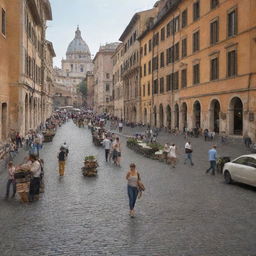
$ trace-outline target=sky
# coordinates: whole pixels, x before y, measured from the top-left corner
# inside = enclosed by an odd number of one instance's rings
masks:
[[[61,59],[65,58],[65,54],[69,43],[73,40],[77,26],[79,25],[83,38],[89,46],[92,55],[96,54],[100,46],[112,42],[117,42],[121,35],[133,16],[136,12],[152,8],[156,0],[50,0],[53,14],[53,21],[48,22],[47,35],[47,40],[53,42],[54,48],[57,56],[54,60],[54,66],[61,67]]]

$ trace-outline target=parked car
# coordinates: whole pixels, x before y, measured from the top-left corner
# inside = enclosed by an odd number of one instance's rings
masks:
[[[226,183],[229,184],[235,181],[247,184],[256,187],[256,154],[250,154],[248,155],[243,155],[225,164],[223,170],[224,178]]]

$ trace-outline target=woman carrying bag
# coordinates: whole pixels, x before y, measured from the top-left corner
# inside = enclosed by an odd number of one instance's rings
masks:
[[[130,169],[127,174],[126,177],[126,178],[128,182],[128,190],[129,204],[130,210],[129,214],[133,219],[135,216],[135,210],[134,210],[137,197],[138,197],[138,193],[145,190],[144,186],[141,181],[140,175],[136,169],[136,165],[133,163],[130,164]]]

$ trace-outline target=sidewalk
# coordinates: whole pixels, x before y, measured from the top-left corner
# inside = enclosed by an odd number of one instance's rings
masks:
[[[233,159],[241,155],[246,154],[250,154],[250,150],[246,148],[242,141],[233,139],[227,144],[222,144],[219,137],[217,137],[212,141],[204,141],[204,138],[201,136],[197,138],[188,138],[192,145],[193,149],[193,157],[197,162],[204,160],[208,161],[207,156],[208,151],[213,145],[217,145],[218,156],[229,156]],[[184,135],[175,135],[167,133],[168,132],[160,131],[157,138],[157,142],[163,145],[166,143],[172,144],[176,144],[180,156],[184,154],[184,147],[187,140],[184,137]],[[128,137],[133,136],[137,133],[145,134],[146,127],[137,127],[133,128],[124,126],[122,133],[118,133],[118,129],[111,131],[122,137]],[[109,124],[107,124],[107,128],[109,128]]]

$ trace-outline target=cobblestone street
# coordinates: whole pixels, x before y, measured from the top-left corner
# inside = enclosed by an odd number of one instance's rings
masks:
[[[3,201],[7,177],[6,172],[1,172],[0,187],[1,198],[0,203],[0,227],[1,231],[0,248],[0,256],[8,256],[66,255],[73,256],[83,255],[90,256],[98,255],[133,256],[256,256],[256,189],[243,185],[225,185],[221,175],[205,175],[205,171],[208,166],[207,151],[212,143],[206,143],[200,138],[191,140],[194,150],[193,155],[195,166],[184,165],[181,158],[175,170],[165,164],[145,158],[126,148],[125,143],[125,138],[121,137],[123,148],[122,168],[105,163],[103,149],[95,147],[92,143],[90,131],[86,128],[80,129],[70,121],[59,129],[52,143],[45,144],[40,156],[45,160],[45,192],[39,202],[26,205],[20,203],[17,196],[15,200]],[[147,190],[137,202],[136,209],[137,215],[133,220],[128,215],[129,210],[125,175],[130,162],[136,162]],[[81,171],[84,155],[96,155],[100,165],[98,178],[83,178]],[[64,179],[59,179],[58,172],[57,152],[64,141],[68,143],[70,151],[67,162],[65,175]],[[217,149],[220,155],[228,155],[234,157],[247,152],[242,144],[230,144]],[[162,142],[167,141],[177,143],[180,153],[179,157],[183,158],[184,137],[178,136],[168,136],[164,133],[158,138]],[[129,135],[136,131],[126,128],[123,133]],[[23,155],[21,154],[16,158],[16,162],[21,161]]]

